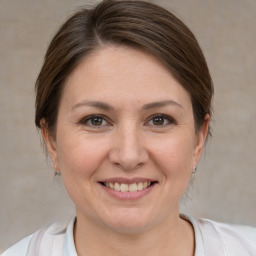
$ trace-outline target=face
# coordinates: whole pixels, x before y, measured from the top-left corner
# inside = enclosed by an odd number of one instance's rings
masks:
[[[55,137],[54,140],[44,128],[43,135],[51,157],[62,175],[63,181],[70,196],[76,205],[77,217],[98,226],[122,232],[136,232],[148,229],[178,218],[179,214],[179,201],[189,182],[193,168],[199,160],[207,131],[207,121],[201,130],[196,132],[191,101],[189,95],[164,66],[153,57],[137,50],[121,47],[108,46],[97,51],[89,56],[75,69],[66,82],[60,104]]]

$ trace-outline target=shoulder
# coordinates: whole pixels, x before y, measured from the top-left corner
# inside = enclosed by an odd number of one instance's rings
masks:
[[[56,256],[62,251],[64,240],[65,235],[68,224],[66,221],[61,223],[57,222],[56,223],[52,223],[45,226],[33,234],[23,239],[5,251],[1,256],[23,256],[38,255],[36,256],[43,255],[52,255],[49,253],[56,249]]]
[[[242,238],[247,240],[250,241],[256,245],[256,228],[254,227],[242,225],[228,224],[214,221],[207,219],[197,219],[198,223],[201,229],[205,229],[210,228],[216,231],[220,236],[229,238],[231,237],[235,239],[239,239]]]
[[[217,222],[211,220],[205,219],[198,219],[197,222],[203,238],[206,244],[214,245],[218,243],[218,244],[224,248],[222,249],[228,253],[236,253],[233,255],[256,255],[256,228],[248,226],[229,224]]]
[[[32,235],[26,237],[8,249],[0,256],[22,256],[26,255],[27,249],[28,249],[28,245],[32,237]]]
[[[256,255],[256,228],[248,226],[236,225],[228,224],[214,221],[207,219],[198,219],[187,215],[181,214],[181,218],[185,219],[191,223],[194,229],[196,246],[196,256],[215,256],[217,255],[248,256]]]
[[[230,235],[232,234],[236,234],[237,233],[250,239],[254,238],[254,242],[256,242],[255,240],[256,236],[256,228],[254,227],[243,225],[230,224],[218,222],[207,219],[199,219],[198,222],[202,224],[200,225],[210,225],[214,227],[222,233]],[[231,231],[233,232],[230,232]]]

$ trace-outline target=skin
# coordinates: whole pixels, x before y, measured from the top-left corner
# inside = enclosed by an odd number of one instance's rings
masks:
[[[174,78],[170,72],[155,58],[140,51],[124,47],[106,46],[86,57],[79,66],[75,69],[66,82],[59,108],[56,130],[56,137],[52,138],[43,121],[42,133],[55,168],[60,171],[66,188],[76,207],[77,219],[74,235],[76,247],[79,256],[88,255],[139,255],[194,255],[194,236],[193,229],[189,223],[179,217],[179,201],[189,182],[193,169],[197,164],[201,155],[206,137],[209,117],[207,115],[200,131],[195,131],[195,127],[192,106],[189,94]],[[131,179],[136,177],[153,180],[155,184],[147,194],[137,199],[131,200],[122,200],[110,195],[99,182],[117,177]],[[103,115],[93,120],[90,115]],[[153,116],[157,114],[162,114],[157,118]]]

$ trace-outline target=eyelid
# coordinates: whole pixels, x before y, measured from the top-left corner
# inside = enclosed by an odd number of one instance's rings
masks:
[[[87,116],[86,116],[80,119],[79,124],[86,125],[93,127],[99,128],[103,126],[107,126],[111,125],[110,119],[104,115],[102,114],[92,114]],[[95,126],[87,124],[87,123],[90,119],[94,118],[97,117],[101,118],[107,122],[107,125]]]
[[[176,120],[172,117],[166,114],[160,113],[156,113],[158,114],[154,114],[150,116],[147,120],[145,124],[148,125],[148,124],[153,118],[158,117],[164,118],[168,120],[171,124],[177,124]],[[166,125],[159,125],[158,128],[161,128],[161,126],[168,126]],[[155,126],[157,127],[156,124]],[[170,125],[169,123],[168,125]]]
[[[106,116],[102,114],[93,114],[86,116],[80,119],[80,120],[78,123],[82,125],[87,125],[91,127],[102,128],[100,127],[108,126],[112,126],[112,123],[110,119]],[[164,127],[165,127],[172,124],[177,124],[176,120],[172,117],[166,114],[161,113],[158,113],[154,114],[149,117],[148,118],[145,123],[146,126],[151,124],[148,123],[153,119],[157,117],[160,117],[165,119],[168,120],[169,124],[162,125],[156,126],[158,125],[151,125],[159,128]],[[91,119],[95,118],[96,117],[102,118],[102,119],[108,123],[105,125],[96,126],[88,124],[87,122]]]

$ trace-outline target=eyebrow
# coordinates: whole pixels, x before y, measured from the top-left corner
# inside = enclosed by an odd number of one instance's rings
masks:
[[[114,111],[115,109],[115,108],[106,103],[97,101],[88,101],[84,100],[74,105],[71,109],[72,111],[77,108],[84,106],[94,107],[97,108],[108,111]],[[166,100],[164,101],[163,101],[154,102],[147,104],[142,107],[142,110],[149,110],[155,108],[164,107],[170,105],[176,106],[183,109],[183,106],[175,101],[173,100]]]
[[[87,100],[80,102],[74,105],[71,110],[73,111],[75,109],[79,107],[86,106],[88,106],[98,108],[104,110],[110,111],[111,109],[113,112],[114,108],[113,107],[103,102],[93,101],[85,101]]]
[[[183,106],[175,101],[173,100],[167,100],[163,101],[155,102],[144,105],[142,109],[145,110],[147,110],[155,108],[164,107],[170,105],[176,106],[183,109]]]

